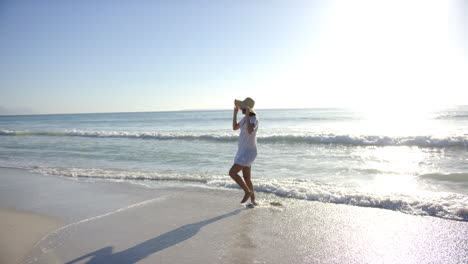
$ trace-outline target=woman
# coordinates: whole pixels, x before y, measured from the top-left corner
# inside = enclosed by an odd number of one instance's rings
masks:
[[[233,130],[241,129],[239,138],[238,149],[234,163],[229,172],[230,177],[244,190],[245,194],[241,202],[241,203],[245,203],[250,197],[252,205],[256,205],[253,185],[251,181],[251,166],[257,155],[257,144],[256,133],[258,129],[258,122],[255,111],[253,109],[255,102],[254,100],[248,97],[243,101],[235,100],[235,105],[233,117]],[[237,115],[240,108],[245,116],[237,124]],[[242,170],[243,179],[237,174]]]

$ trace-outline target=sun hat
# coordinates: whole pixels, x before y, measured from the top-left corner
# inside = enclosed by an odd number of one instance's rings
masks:
[[[255,110],[253,108],[255,104],[255,102],[252,98],[248,97],[243,100],[243,101],[235,99],[235,105],[239,106],[239,108],[244,109],[248,107],[250,108],[250,112],[254,114],[256,114]]]

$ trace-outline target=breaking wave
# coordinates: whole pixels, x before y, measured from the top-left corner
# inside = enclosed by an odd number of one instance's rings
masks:
[[[434,180],[443,181],[458,182],[463,183],[468,182],[468,173],[446,173],[448,174],[442,173],[431,173],[429,174],[425,174],[418,176],[421,178],[426,179],[430,179]]]
[[[262,143],[287,143],[318,144],[353,145],[362,146],[406,146],[429,147],[439,148],[454,147],[468,147],[468,136],[455,136],[445,137],[423,136],[393,136],[361,135],[344,135],[328,134],[306,135],[285,135],[279,134],[277,135],[258,135],[258,141]],[[238,140],[238,134],[217,134],[178,133],[140,132],[118,131],[82,131],[78,130],[64,131],[20,131],[0,130],[0,136],[59,136],[105,138],[126,138],[143,139],[166,140],[201,140],[210,141],[229,142]]]

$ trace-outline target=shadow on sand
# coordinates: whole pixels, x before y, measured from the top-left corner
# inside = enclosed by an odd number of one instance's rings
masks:
[[[238,213],[243,210],[239,209],[238,210],[202,221],[185,225],[154,238],[145,241],[135,246],[122,251],[113,253],[113,247],[106,247],[80,257],[69,262],[66,264],[71,264],[88,258],[92,258],[85,264],[110,263],[116,263],[120,264],[127,263],[134,263],[147,257],[148,256],[175,245],[184,241],[192,237],[203,227],[209,224],[227,217],[238,214]]]

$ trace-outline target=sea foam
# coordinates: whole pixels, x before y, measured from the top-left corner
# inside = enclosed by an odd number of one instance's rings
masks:
[[[348,135],[326,134],[307,135],[287,134],[273,134],[269,135],[258,135],[258,141],[262,143],[304,144],[327,144],[344,145],[367,146],[410,146],[440,148],[457,147],[468,147],[468,135],[449,136],[445,137],[425,136],[390,136],[368,135]],[[206,134],[191,132],[145,132],[123,131],[85,131],[81,130],[59,131],[20,131],[0,130],[0,136],[59,136],[105,138],[118,138],[168,140],[199,140],[225,142],[233,142],[238,140],[238,135],[226,133],[214,134]]]
[[[354,188],[325,184],[310,180],[257,178],[255,182],[255,190],[259,192],[271,193],[280,197],[349,205],[378,208],[392,210],[414,215],[432,216],[455,220],[468,221],[468,196],[460,194],[445,192],[421,192],[417,195],[411,196],[396,193],[384,194],[368,192]],[[82,178],[94,178],[114,180],[149,181],[174,181],[199,184],[203,186],[227,188],[239,188],[228,176],[223,176],[188,174],[166,174],[151,172],[124,171],[105,169],[67,168],[37,168],[32,171],[43,174]]]

